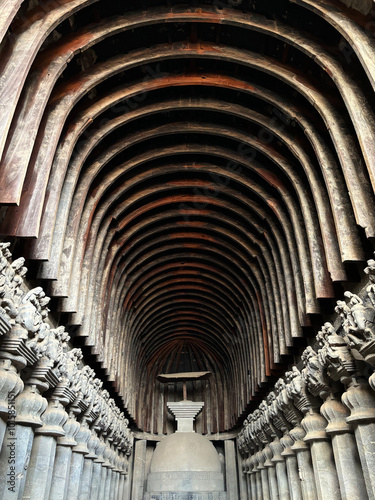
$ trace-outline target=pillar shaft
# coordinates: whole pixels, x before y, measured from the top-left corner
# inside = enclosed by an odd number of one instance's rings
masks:
[[[357,425],[355,429],[355,436],[365,481],[367,491],[369,498],[375,498],[375,476],[374,472],[375,468],[375,444],[374,440],[375,432],[375,423],[365,424]]]
[[[270,447],[273,453],[273,457],[271,460],[271,462],[275,463],[276,475],[278,487],[279,500],[290,500],[289,487],[288,479],[286,471],[286,467],[284,459],[281,455],[282,449],[281,443],[278,438],[275,438],[273,442],[270,443]]]
[[[295,444],[291,448],[296,454],[298,466],[298,472],[300,480],[302,496],[303,500],[317,500],[317,496],[314,473],[309,445],[302,440],[306,434],[302,427],[297,426],[289,432]]]
[[[287,473],[289,486],[290,500],[302,500],[302,496],[301,483],[298,472],[298,468],[297,459],[295,455],[285,456]]]
[[[69,481],[70,469],[72,453],[72,448],[68,446],[57,445],[56,452],[53,474],[52,479],[52,483],[50,495],[50,500],[67,500],[68,487]]]
[[[79,500],[90,500],[90,491],[92,478],[93,468],[93,459],[88,458],[84,458],[82,476],[80,484],[79,496]]]
[[[311,454],[313,464],[316,487],[317,494],[319,500],[326,500],[327,491],[329,491],[331,500],[341,500],[339,484],[337,473],[334,461],[332,448],[330,440],[325,431],[327,424],[326,419],[319,414],[311,410],[306,415],[301,423],[306,432],[304,440],[310,444]]]
[[[347,390],[342,396],[342,401],[350,411],[350,415],[345,420],[354,427],[355,436],[363,472],[366,487],[369,498],[375,498],[375,477],[374,473],[375,467],[375,442],[374,438],[375,432],[375,394],[363,377],[353,378],[353,380]]]
[[[349,415],[348,409],[338,400],[333,396],[329,396],[321,408],[321,412],[329,423],[326,429],[327,434],[331,435],[333,452],[340,486],[341,496],[343,500],[367,500],[368,498],[366,487],[362,471],[355,438],[346,420]]]
[[[107,468],[107,467],[102,466],[100,481],[100,485],[99,492],[98,500],[104,500],[106,499],[105,495],[105,491],[107,474],[109,471]]]
[[[263,468],[261,471],[262,492],[263,496],[263,500],[271,500],[269,489],[268,472],[266,468]]]
[[[71,459],[70,469],[69,473],[68,496],[68,500],[79,500],[79,495],[80,485],[82,478],[83,467],[84,461],[84,454],[73,451]]]
[[[92,478],[91,482],[90,493],[90,500],[98,500],[100,488],[100,481],[101,477],[102,467],[101,463],[98,463],[94,461],[93,466]]]
[[[35,500],[48,499],[52,482],[52,477],[56,448],[56,439],[53,437],[45,435],[36,435],[33,443],[29,466],[26,478],[26,483],[23,498],[25,500]]]
[[[28,468],[34,436],[34,432],[33,428],[16,424],[12,430],[6,433],[3,447],[0,456],[0,477],[7,479],[0,482],[0,498],[12,500],[22,498],[26,479],[26,473]],[[13,471],[14,480],[10,475]]]
[[[289,492],[291,500],[302,500],[302,494],[300,480],[298,472],[298,468],[297,459],[295,453],[291,448],[293,444],[293,440],[288,433],[284,433],[284,436],[279,440],[283,448],[282,456],[285,460],[288,480],[289,486]]]

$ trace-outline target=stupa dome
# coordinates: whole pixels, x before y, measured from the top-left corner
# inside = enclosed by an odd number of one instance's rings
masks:
[[[158,445],[154,453],[150,467],[150,472],[179,471],[200,471],[221,472],[221,466],[218,454],[213,445],[209,440],[202,435],[190,432],[177,432],[164,438]]]

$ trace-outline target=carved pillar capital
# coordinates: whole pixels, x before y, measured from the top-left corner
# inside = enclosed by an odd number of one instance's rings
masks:
[[[64,436],[65,432],[63,426],[68,421],[68,416],[63,406],[59,400],[55,399],[49,401],[46,411],[43,413],[42,417],[43,427],[37,428],[35,432],[42,435],[47,435],[55,437]]]
[[[41,417],[47,408],[48,404],[47,399],[42,396],[38,387],[34,384],[27,384],[22,393],[16,398],[15,405],[17,413],[16,420],[15,418],[16,423],[34,427],[41,427],[43,424]]]
[[[333,395],[328,397],[321,407],[321,412],[325,419],[328,421],[328,425],[325,430],[327,434],[335,435],[350,432],[351,429],[346,420],[349,415],[350,414],[346,406]]]
[[[363,422],[375,422],[375,394],[370,388],[366,380],[362,377],[357,377],[352,379],[352,383],[351,383],[342,397],[342,401],[346,407],[350,410],[350,416],[346,419],[348,423],[352,423],[355,424]]]
[[[11,394],[14,398],[23,390],[24,384],[18,373],[17,369],[12,363],[10,359],[0,359],[0,416],[6,420],[8,416],[8,407],[9,395]]]
[[[308,391],[306,382],[300,371],[294,366],[293,369],[285,374],[286,379],[288,383],[286,386],[287,393],[289,398],[293,399],[295,406],[304,414],[310,412],[314,412],[318,411],[321,405],[321,400],[313,395]]]
[[[298,426],[303,418],[303,415],[295,406],[292,398],[289,398],[287,389],[285,381],[283,379],[279,379],[275,384],[275,389],[277,393],[276,400],[276,404],[287,420],[289,422],[294,426]]]

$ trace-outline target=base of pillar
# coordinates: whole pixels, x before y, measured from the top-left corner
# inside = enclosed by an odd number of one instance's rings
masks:
[[[142,500],[227,500],[226,492],[145,492]]]

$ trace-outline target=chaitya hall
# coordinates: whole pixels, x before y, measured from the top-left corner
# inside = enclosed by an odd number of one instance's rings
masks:
[[[0,500],[375,500],[375,0],[0,0]]]

